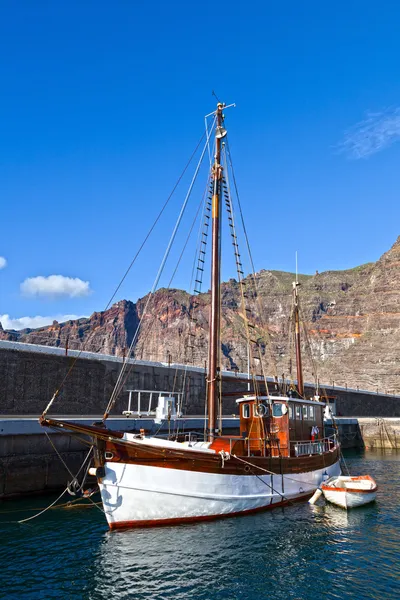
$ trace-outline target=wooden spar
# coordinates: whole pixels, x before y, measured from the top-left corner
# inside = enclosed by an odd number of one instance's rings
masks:
[[[223,104],[218,102],[216,113],[216,142],[214,164],[212,169],[213,185],[212,210],[212,251],[211,274],[211,299],[209,329],[209,343],[207,389],[208,417],[208,439],[211,443],[217,434],[217,419],[219,368],[220,324],[220,277],[221,255],[220,233],[221,191],[222,168],[220,163],[221,151],[221,139],[225,134],[222,128],[223,116]]]
[[[294,315],[295,319],[295,338],[296,358],[297,378],[297,382],[298,392],[300,396],[304,397],[304,387],[303,374],[301,352],[300,327],[299,306],[298,293],[297,289],[300,284],[296,280],[293,284]]]

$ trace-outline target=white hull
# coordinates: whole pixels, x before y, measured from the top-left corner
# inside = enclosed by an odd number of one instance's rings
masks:
[[[346,509],[353,508],[372,502],[376,499],[377,487],[374,481],[370,478],[362,478],[340,477],[332,482],[328,482],[320,488],[326,500],[341,507]],[[351,489],[346,489],[347,486]],[[359,488],[357,491],[357,485]]]
[[[339,461],[329,467],[310,472],[290,475],[263,475],[258,477],[251,475],[244,476],[217,474],[112,462],[105,464],[105,476],[100,483],[100,489],[105,512],[110,528],[164,524],[215,518],[260,510],[291,501],[309,497],[321,483],[325,472],[331,477],[340,475]]]

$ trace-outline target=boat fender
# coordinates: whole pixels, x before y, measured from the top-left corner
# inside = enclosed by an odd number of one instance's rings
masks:
[[[314,505],[322,494],[322,490],[318,488],[308,502],[310,505]]]

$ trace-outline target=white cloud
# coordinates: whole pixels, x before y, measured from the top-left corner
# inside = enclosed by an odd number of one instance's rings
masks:
[[[366,113],[366,118],[345,132],[343,141],[339,145],[339,151],[354,159],[366,158],[386,148],[400,140],[400,107],[392,107],[379,112],[370,112]]]
[[[0,270],[6,267],[7,265],[7,261],[4,257],[0,256]]]
[[[5,330],[11,329],[15,330],[19,330],[27,328],[33,329],[52,324],[54,320],[58,321],[60,323],[70,320],[75,320],[83,316],[71,315],[40,316],[28,317],[12,318],[7,314],[0,315],[0,322]]]
[[[60,297],[62,296],[77,297],[88,296],[91,292],[89,281],[84,281],[78,278],[67,277],[60,275],[51,275],[47,277],[41,276],[27,278],[20,286],[21,291],[24,295],[33,296]]]

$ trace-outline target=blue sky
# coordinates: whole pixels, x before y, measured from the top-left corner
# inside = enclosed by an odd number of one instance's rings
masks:
[[[309,273],[331,269],[344,269],[375,260],[393,244],[398,235],[400,140],[400,80],[398,76],[400,4],[358,1],[333,3],[288,1],[217,4],[213,2],[72,1],[67,3],[20,0],[17,4],[1,1],[0,38],[0,188],[1,216],[0,259],[0,309],[3,325],[35,324],[35,316],[88,315],[103,308],[203,132],[203,117],[215,107],[214,89],[222,100],[238,104],[226,113],[231,147],[256,268],[293,270],[295,250],[299,253],[299,271]],[[150,288],[186,189],[181,185],[150,243],[116,298],[138,299]],[[189,288],[191,256],[187,256],[173,283],[178,287]],[[202,193],[200,183],[188,208],[186,227]],[[224,279],[235,275],[230,263],[224,263]],[[172,272],[174,255],[167,267]],[[185,228],[178,242],[183,244]]]

